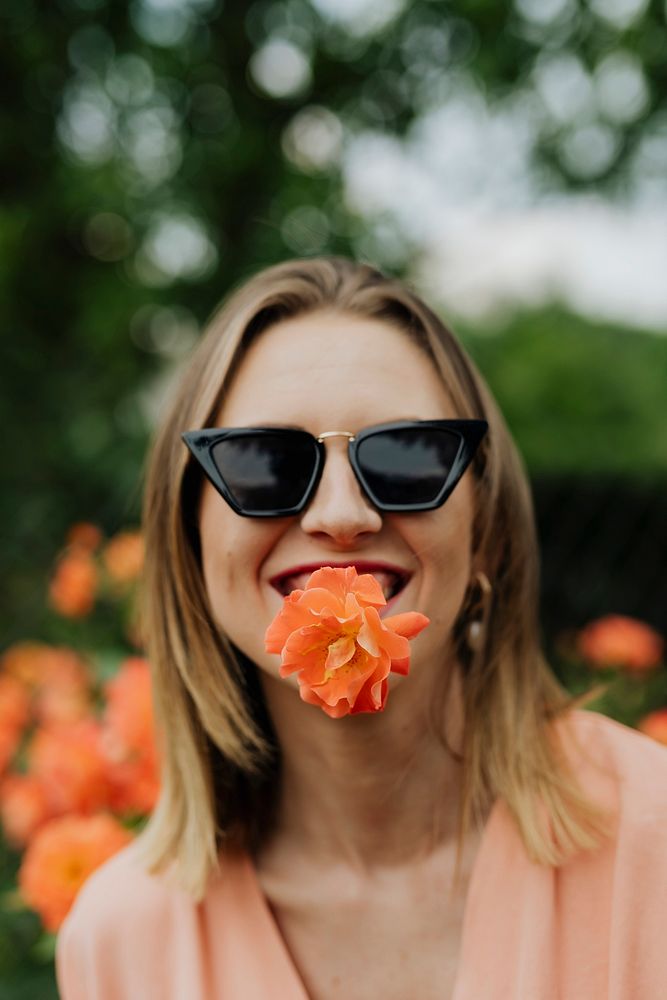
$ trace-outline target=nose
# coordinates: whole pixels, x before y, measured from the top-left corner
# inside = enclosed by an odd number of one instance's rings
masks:
[[[382,518],[380,513],[370,502],[362,491],[348,459],[346,441],[327,441],[327,452],[323,472],[315,494],[301,518],[301,529],[308,534],[333,543],[340,549],[347,549],[359,543],[364,536],[377,533],[382,527]]]

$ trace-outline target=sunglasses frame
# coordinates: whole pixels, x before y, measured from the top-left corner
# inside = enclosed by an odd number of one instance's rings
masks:
[[[326,458],[325,440],[333,436],[346,436],[348,440],[348,457],[356,478],[364,494],[377,509],[384,513],[409,513],[433,510],[443,505],[465,472],[488,429],[488,421],[481,419],[447,419],[443,420],[402,421],[369,426],[355,434],[342,431],[326,432],[318,438],[304,430],[281,427],[210,428],[181,433],[182,439],[212,485],[234,511],[241,516],[257,518],[294,516],[302,512],[311,500],[320,481]],[[275,508],[264,511],[250,511],[241,507],[230,492],[212,457],[212,448],[222,440],[247,436],[277,435],[276,433],[303,438],[314,445],[314,466],[310,481],[299,503],[289,508]],[[357,456],[360,443],[376,434],[412,428],[446,430],[459,436],[459,447],[450,472],[436,498],[420,504],[386,504],[378,499],[367,482]]]

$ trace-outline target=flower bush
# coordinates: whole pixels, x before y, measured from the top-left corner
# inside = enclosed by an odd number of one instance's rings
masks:
[[[129,842],[133,835],[111,815],[99,814],[85,818],[75,815],[65,815],[46,824],[33,838],[23,860],[18,876],[20,890],[27,904],[39,912],[46,931],[57,931],[70,908],[74,897],[90,873]]]
[[[563,632],[556,644],[554,664],[561,679],[572,693],[581,694],[592,689],[597,690],[597,695],[587,706],[639,730],[667,745],[667,671],[665,663],[665,643],[663,637],[647,623],[627,616],[612,614],[595,619],[576,632]]]
[[[0,842],[2,857],[0,892],[0,937],[16,945],[0,948],[0,979],[35,965],[52,965],[55,935],[85,879],[101,864],[128,843],[145,822],[157,800],[159,767],[154,730],[149,664],[141,654],[140,626],[136,614],[136,598],[143,557],[143,540],[137,531],[124,531],[107,540],[95,525],[81,524],[72,527],[56,563],[44,597],[52,611],[51,628],[58,642],[24,640],[11,645],[0,658]]]

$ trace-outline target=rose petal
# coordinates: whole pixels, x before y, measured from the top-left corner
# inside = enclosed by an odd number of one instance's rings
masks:
[[[376,608],[367,608],[364,612],[364,625],[360,631],[358,640],[361,645],[367,643],[371,646],[375,645],[379,649],[384,650],[392,659],[396,658],[403,659],[409,655],[409,645],[407,639],[394,633],[391,629],[387,628],[384,620],[380,618]]]
[[[323,670],[324,664],[329,643],[334,636],[328,634],[318,625],[311,625],[294,631],[288,637],[282,651],[280,672],[283,677],[288,675],[296,670],[303,670],[314,667]]]
[[[306,590],[321,588],[329,593],[333,598],[344,606],[347,594],[352,588],[352,583],[357,574],[353,567],[338,568],[334,567],[323,567],[312,573],[306,584]]]
[[[325,670],[330,670],[339,668],[348,662],[354,656],[356,644],[354,637],[350,635],[344,635],[328,645],[328,652],[325,664]]]
[[[352,709],[350,714],[355,714],[380,711],[384,709],[386,702],[388,690],[388,685],[386,679],[378,681],[371,682],[362,689]]]
[[[300,696],[303,701],[321,708],[324,712],[332,718],[339,718],[350,714],[350,706],[348,702],[343,700],[334,705],[329,705],[320,698],[311,688],[304,686],[300,688]]]
[[[430,619],[418,612],[405,612],[393,616],[389,616],[382,619],[384,626],[390,629],[397,634],[403,636],[408,639],[415,637],[430,623]]]
[[[352,588],[355,595],[360,602],[370,605],[381,607],[387,604],[382,588],[376,578],[370,574],[361,574],[354,583]]]

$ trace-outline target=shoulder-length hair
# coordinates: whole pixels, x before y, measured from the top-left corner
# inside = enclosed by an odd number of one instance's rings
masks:
[[[575,703],[556,680],[542,654],[538,616],[539,558],[531,495],[525,469],[502,416],[481,374],[454,335],[408,286],[367,265],[335,257],[288,261],[264,270],[237,289],[213,317],[186,370],[158,432],[148,461],[143,523],[146,545],[143,621],[152,673],[162,766],[160,798],[137,844],[149,872],[173,868],[177,882],[198,900],[204,895],[210,874],[217,869],[222,850],[256,850],[270,829],[280,776],[280,753],[253,666],[234,648],[214,620],[204,584],[198,536],[198,509],[203,477],[181,440],[182,431],[212,426],[231,378],[253,338],[281,320],[323,310],[384,321],[405,332],[428,354],[440,375],[460,418],[487,419],[490,428],[471,465],[474,487],[473,551],[493,586],[482,643],[472,652],[464,637],[475,597],[471,588],[464,600],[451,637],[463,670],[464,734],[460,757],[463,778],[459,817],[459,852],[467,830],[491,800],[501,797],[515,821],[529,857],[537,863],[558,865],[578,850],[595,848],[607,831],[606,815],[580,788],[549,722],[563,716]]]

